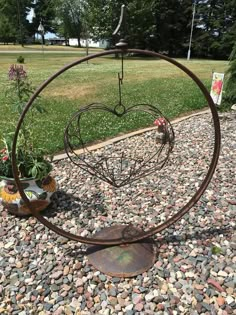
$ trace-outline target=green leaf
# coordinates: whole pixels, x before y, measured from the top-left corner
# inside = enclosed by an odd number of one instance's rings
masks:
[[[213,255],[216,255],[221,253],[222,251],[223,250],[219,247],[215,246],[213,246],[211,250]]]

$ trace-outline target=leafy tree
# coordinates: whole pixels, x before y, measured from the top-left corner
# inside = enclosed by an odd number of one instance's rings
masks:
[[[119,21],[121,5],[126,4],[127,0],[123,1],[119,0],[115,1],[109,0],[87,0],[87,22],[90,33],[94,40],[98,40],[103,39],[109,40],[111,42],[113,41],[112,34],[116,27]]]
[[[218,0],[198,0],[196,8],[197,8],[196,22],[197,28],[197,34],[195,37],[193,44],[195,55],[200,56],[218,58],[224,58],[229,55],[231,51],[233,46],[233,42],[231,34],[229,36],[228,32],[233,26],[235,22],[236,16],[236,0],[224,0],[226,1]]]
[[[229,103],[236,103],[236,40],[230,58],[230,62],[229,67],[227,73],[228,78],[227,79],[226,84],[225,95],[224,99]]]
[[[232,49],[236,41],[236,0],[228,0],[227,3],[227,10],[229,13],[227,17],[227,19],[225,19],[225,26],[224,33],[222,37],[222,49],[228,58],[228,56],[230,51],[232,51]]]
[[[121,1],[103,0],[87,0],[88,6],[90,13],[90,29],[92,34],[95,39],[112,39],[112,33],[118,23],[121,5],[125,4],[127,8],[127,29],[126,33],[129,38],[129,44],[133,47],[153,49],[157,51],[164,52],[172,56],[186,56],[188,48],[192,18],[193,6],[193,0],[146,0],[142,1],[134,0],[129,1],[125,0]],[[227,58],[231,51],[235,40],[236,20],[236,0],[194,0],[196,5],[196,12],[194,24],[192,48],[193,55],[200,57],[223,58]],[[120,37],[123,36],[121,32]]]
[[[96,0],[87,0],[87,17],[90,33],[95,40],[104,39],[108,40],[113,47],[119,38],[125,37],[128,41],[129,45],[140,48],[144,48],[150,45],[152,36],[155,32],[155,16],[153,10],[156,0],[151,1],[147,0],[142,1],[134,0],[130,1],[124,0],[119,0],[115,1],[109,0],[104,0],[100,1]],[[112,34],[116,28],[120,17],[121,8],[122,4],[126,5],[126,12],[123,24],[119,32],[118,36],[114,37]]]
[[[1,40],[4,44],[8,44],[10,42],[14,42],[16,37],[16,28],[9,19],[8,17],[4,16],[0,16],[0,42]]]
[[[78,46],[80,46],[80,40],[82,32],[85,30],[86,24],[86,14],[85,16],[86,8],[86,2],[81,0],[58,0],[57,15],[57,33],[64,36],[67,41],[70,38],[77,38],[78,42]]]
[[[147,0],[143,1],[136,0],[128,2],[127,9],[128,13],[127,22],[127,27],[129,39],[129,44],[134,47],[144,49],[146,48],[155,49],[155,38],[157,38],[156,17],[157,1],[151,1]]]
[[[49,32],[55,32],[54,22],[56,15],[56,11],[57,1],[49,0],[38,0],[31,6],[35,9],[34,10],[35,15],[32,21],[31,30],[32,33],[36,33],[38,32],[38,28],[41,22],[44,28],[44,33]],[[44,34],[42,34],[43,43],[45,43],[45,41]]]
[[[171,0],[167,1],[163,0],[158,0],[160,1],[156,1],[156,35],[157,33],[156,49],[159,51],[164,52],[171,56],[180,56],[187,55],[187,49],[189,41],[190,31],[192,16],[192,0],[178,0],[180,1]]]
[[[88,6],[91,13],[90,28],[95,39],[106,39],[115,41],[111,34],[117,25],[119,18],[121,5],[125,3],[127,12],[127,25],[126,30],[121,31],[120,37],[124,37],[124,32],[128,38],[129,46],[144,49],[150,49],[158,51],[165,51],[171,55],[180,55],[187,50],[187,42],[190,32],[190,26],[192,11],[192,4],[191,0],[147,0],[141,1],[137,0],[127,1],[125,0],[121,1],[101,0],[103,1],[93,0],[88,0]]]
[[[23,46],[25,39],[28,34],[27,30],[29,22],[28,23],[27,16],[32,5],[32,0],[0,0],[0,18],[1,24],[0,33],[0,37],[6,38],[6,36],[13,41],[19,41]],[[6,24],[3,23],[6,22]]]

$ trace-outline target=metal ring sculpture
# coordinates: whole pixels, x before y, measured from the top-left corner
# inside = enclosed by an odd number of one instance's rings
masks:
[[[117,44],[118,49],[108,51],[87,56],[66,66],[46,80],[34,93],[26,105],[17,125],[14,137],[12,151],[12,164],[14,176],[17,185],[22,198],[33,214],[41,223],[58,234],[69,239],[82,243],[97,245],[118,245],[132,243],[142,240],[162,231],[179,220],[184,215],[191,209],[200,198],[206,189],[214,173],[218,161],[220,150],[220,124],[216,108],[207,90],[201,81],[186,67],[174,60],[161,54],[149,51],[145,51],[136,49],[127,49],[122,45]],[[42,92],[46,86],[62,73],[71,68],[82,63],[95,58],[115,54],[125,54],[127,53],[141,54],[143,55],[160,58],[176,66],[188,75],[197,85],[203,94],[210,108],[214,125],[214,136],[215,134],[214,148],[210,165],[206,175],[199,188],[187,203],[183,206],[181,210],[165,221],[156,227],[152,228],[145,232],[130,233],[128,227],[124,229],[122,237],[110,239],[91,238],[79,236],[65,231],[63,229],[59,228],[44,218],[41,214],[36,212],[36,211],[29,201],[23,190],[19,177],[16,158],[16,148],[19,132],[26,114],[32,105],[37,96]]]

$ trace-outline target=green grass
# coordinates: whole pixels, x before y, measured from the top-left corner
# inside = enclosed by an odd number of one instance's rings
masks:
[[[27,44],[23,47],[20,45],[8,44],[10,45],[5,45],[2,43],[0,43],[0,52],[3,51],[13,51],[11,52],[19,51],[23,53],[27,52],[28,51],[33,51],[31,52],[37,51],[41,52],[42,50],[42,45],[40,44]],[[45,52],[51,51],[53,52],[57,51],[72,52],[78,51],[77,52],[85,53],[84,52],[86,48],[85,47],[81,48],[76,47],[72,46],[54,45],[45,45],[44,44],[43,49]],[[97,51],[102,50],[99,48],[89,48],[89,51]]]
[[[113,108],[118,102],[118,83],[117,74],[120,70],[120,61],[110,57],[91,60],[88,64],[84,63],[69,70],[53,81],[41,94],[41,102],[47,110],[47,114],[37,115],[37,124],[32,127],[38,145],[44,147],[51,153],[56,153],[63,150],[63,135],[66,124],[72,115],[82,106],[95,102],[103,103]],[[122,100],[126,107],[141,103],[147,103],[155,105],[166,117],[171,119],[185,113],[206,107],[206,102],[199,89],[185,74],[174,66],[162,60],[146,59],[131,59],[125,60],[125,72]],[[152,125],[154,118],[140,111],[120,118],[99,112],[92,111],[83,116],[82,124],[83,136],[87,142],[92,142],[110,137],[133,130]],[[37,86],[65,65],[80,58],[74,54],[64,53],[37,54],[24,53],[24,57],[26,62],[25,66],[33,85]],[[15,122],[5,98],[5,91],[9,83],[7,79],[9,64],[16,63],[17,54],[1,53],[0,58],[0,120],[0,136],[6,131],[14,129],[9,122]],[[178,60],[188,67],[202,80],[209,90],[211,82],[212,71],[224,72],[227,66],[227,61],[213,61],[193,60],[189,62],[185,60]]]

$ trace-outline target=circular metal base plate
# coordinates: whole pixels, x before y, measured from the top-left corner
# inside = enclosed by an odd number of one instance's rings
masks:
[[[132,277],[136,275],[140,274],[149,269],[154,263],[156,259],[156,252],[155,248],[154,243],[151,239],[146,239],[141,241],[133,243],[113,246],[109,246],[93,245],[88,247],[87,252],[89,263],[97,269],[102,272],[108,275],[119,277]],[[105,228],[94,235],[95,238],[106,238],[110,239],[123,237],[128,239],[131,235],[135,235],[141,232],[140,230],[131,226],[121,225],[118,225],[106,228]]]

